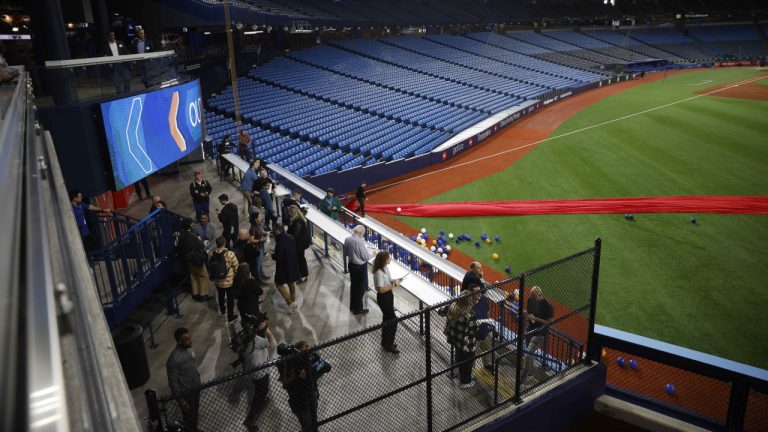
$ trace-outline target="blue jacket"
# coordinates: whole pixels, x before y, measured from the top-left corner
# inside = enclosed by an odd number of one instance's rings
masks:
[[[240,190],[247,192],[252,192],[254,183],[257,179],[257,175],[251,166],[245,173],[240,185]]]

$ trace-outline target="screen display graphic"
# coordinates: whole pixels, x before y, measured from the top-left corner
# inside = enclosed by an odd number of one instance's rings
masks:
[[[115,189],[119,190],[156,171],[182,158],[198,147],[202,141],[202,105],[199,82],[195,81],[101,104],[101,109],[115,181]]]

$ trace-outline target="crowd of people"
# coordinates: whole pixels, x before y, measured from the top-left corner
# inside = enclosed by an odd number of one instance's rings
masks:
[[[211,224],[209,212],[213,187],[197,169],[188,187],[196,220],[185,219],[177,244],[177,255],[185,263],[189,273],[192,298],[199,303],[217,299],[219,314],[233,325],[240,320],[243,330],[251,330],[242,344],[241,363],[245,368],[253,368],[267,361],[276,347],[276,342],[260,305],[265,281],[272,278],[284,304],[285,312],[291,314],[298,308],[296,301],[297,285],[309,279],[306,251],[311,244],[311,235],[303,207],[307,205],[297,189],[280,204],[282,216],[278,221],[272,192],[275,182],[271,180],[261,160],[254,159],[240,184],[248,215],[249,227],[240,229],[238,209],[226,193],[218,194],[218,205],[214,210],[220,225]],[[473,262],[463,278],[460,297],[438,313],[446,316],[444,334],[455,355],[452,364],[457,368],[460,388],[471,388],[475,383],[472,373],[475,357],[492,349],[496,322],[489,318],[489,300],[480,294],[485,284],[481,263]],[[384,351],[396,355],[401,354],[396,339],[398,325],[394,304],[394,289],[401,285],[403,278],[392,278],[389,268],[392,258],[388,251],[379,251],[373,256],[364,238],[365,226],[357,225],[343,243],[343,258],[350,276],[350,312],[356,316],[369,313],[366,293],[369,289],[369,260],[373,257],[372,277],[377,304],[382,313],[381,345]],[[180,327],[175,334],[177,346],[167,361],[169,384],[174,394],[186,394],[177,401],[188,429],[196,430],[200,394],[188,391],[200,386],[189,330]],[[316,378],[309,377],[307,359],[293,361],[292,372],[281,371],[281,381],[289,396],[289,404],[303,428],[308,428],[316,414],[318,393]],[[554,310],[539,287],[533,287],[523,314],[531,332],[552,321]],[[258,420],[265,407],[269,390],[269,375],[263,369],[251,375],[255,391],[245,423],[249,430],[257,430]],[[109,210],[83,203],[82,194],[74,190],[71,196],[74,214],[86,244],[92,242],[84,217],[86,211],[104,212]],[[342,204],[331,187],[319,204],[319,211],[337,221]],[[547,334],[535,333],[525,341],[530,352],[543,347]],[[263,264],[271,236],[273,240],[271,257],[275,264],[274,276],[265,274]],[[478,356],[486,370],[494,372],[490,354]],[[150,212],[167,206],[159,197],[153,196]],[[527,356],[522,367],[525,375],[533,368],[533,356]],[[295,344],[296,352],[306,352],[310,346],[304,341]],[[364,212],[365,197],[357,197]],[[215,296],[211,295],[211,282],[215,288]]]

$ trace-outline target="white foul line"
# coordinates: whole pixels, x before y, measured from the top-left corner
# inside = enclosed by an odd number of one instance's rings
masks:
[[[513,148],[465,162],[409,178],[368,190],[371,192],[394,186],[445,171],[461,167],[511,152],[568,136],[598,127],[630,118],[674,105],[726,90],[741,85],[768,78],[768,76],[761,76],[740,81],[726,87],[714,90],[674,102],[662,105],[642,111],[617,118],[569,132],[560,135],[548,137],[544,139]]]

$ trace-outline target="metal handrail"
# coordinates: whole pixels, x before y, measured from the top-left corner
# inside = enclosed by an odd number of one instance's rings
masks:
[[[29,412],[37,417],[30,417],[28,427],[36,427],[40,430],[69,430],[134,431],[142,429],[132,401],[98,297],[82,246],[82,241],[72,213],[72,208],[50,134],[37,128],[30,99],[26,128],[28,132],[26,181],[29,186],[26,223],[28,234],[28,251],[35,254],[28,257],[28,285],[29,306],[35,309],[27,313],[29,322],[39,322],[36,335],[28,335],[29,347],[41,349],[40,343],[49,341],[54,354],[59,349],[61,353],[59,358],[52,357],[49,370],[63,375],[56,381],[49,381],[48,385],[31,394]],[[56,413],[47,410],[53,391],[67,400]],[[42,356],[29,352],[29,364],[39,368],[47,367]],[[32,382],[45,374],[28,378]]]
[[[0,201],[13,205],[4,205],[0,210],[5,227],[4,240],[0,245],[0,286],[4,300],[0,305],[0,313],[4,317],[0,322],[0,344],[4,349],[4,354],[0,358],[0,380],[3,384],[0,393],[0,430],[14,430],[18,408],[17,391],[23,380],[17,370],[21,362],[18,357],[20,342],[20,310],[21,298],[19,286],[22,279],[21,259],[22,244],[21,227],[23,223],[22,202],[23,168],[23,128],[18,126],[23,123],[26,100],[26,89],[27,73],[22,73],[12,94],[0,124]]]
[[[116,56],[107,56],[78,59],[56,60],[49,60],[45,62],[46,69],[56,69],[91,66],[98,65],[119,63],[139,61],[155,59],[175,56],[175,51],[171,50],[160,51],[143,54],[132,54]]]

